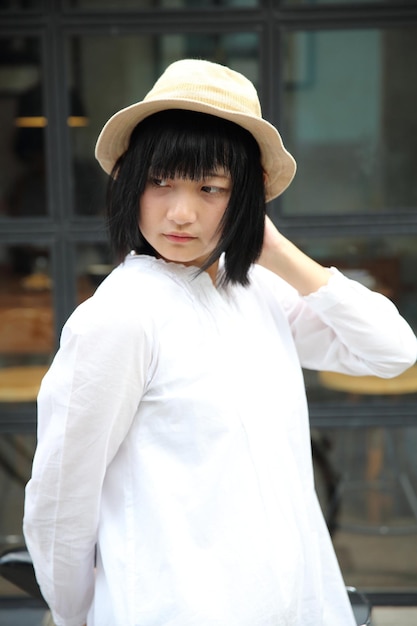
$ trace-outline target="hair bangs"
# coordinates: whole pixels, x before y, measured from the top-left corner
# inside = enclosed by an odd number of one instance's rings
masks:
[[[202,180],[221,170],[231,173],[233,154],[231,138],[224,132],[224,128],[219,128],[220,124],[214,123],[207,124],[206,116],[199,117],[203,114],[195,114],[196,119],[190,118],[194,123],[190,124],[189,114],[186,126],[174,117],[169,125],[162,124],[160,131],[155,134],[153,140],[153,147],[148,169],[148,175],[152,177],[173,179],[177,177],[193,180]],[[177,113],[184,113],[182,110]]]

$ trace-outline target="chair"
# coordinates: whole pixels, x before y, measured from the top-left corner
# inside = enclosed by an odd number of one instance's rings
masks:
[[[54,339],[51,309],[43,308],[15,308],[0,309],[0,402],[35,402],[41,381],[47,370],[54,346]]]

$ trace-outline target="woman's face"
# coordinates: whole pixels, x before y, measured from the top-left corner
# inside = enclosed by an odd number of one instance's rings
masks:
[[[178,177],[171,179],[161,179],[149,178],[140,201],[139,218],[139,227],[143,236],[162,258],[168,261],[201,267],[216,247],[221,234],[219,226],[231,196],[232,182],[229,174],[220,168],[201,180],[182,179]],[[217,269],[217,262],[208,271],[214,282]]]

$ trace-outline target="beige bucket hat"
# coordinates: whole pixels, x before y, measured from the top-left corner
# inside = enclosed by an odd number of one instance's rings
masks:
[[[127,149],[131,133],[137,124],[148,116],[160,111],[170,109],[182,109],[210,114],[229,120],[248,130],[255,138],[260,148],[262,165],[267,176],[265,186],[266,200],[269,201],[281,194],[290,184],[295,174],[296,164],[291,154],[285,149],[280,135],[274,126],[262,118],[261,108],[256,90],[253,84],[243,75],[224,66],[204,60],[186,59],[171,63],[142,101],[129,106],[114,114],[104,126],[98,138],[95,151],[96,157],[103,169],[110,174],[116,161]]]

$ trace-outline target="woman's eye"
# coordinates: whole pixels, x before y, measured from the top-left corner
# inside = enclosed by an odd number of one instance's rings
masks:
[[[207,185],[202,187],[202,191],[209,194],[219,193],[221,190],[221,188],[220,187],[212,186]]]
[[[167,186],[167,181],[164,179],[155,178],[151,178],[150,180],[151,184],[157,187],[163,187]]]

